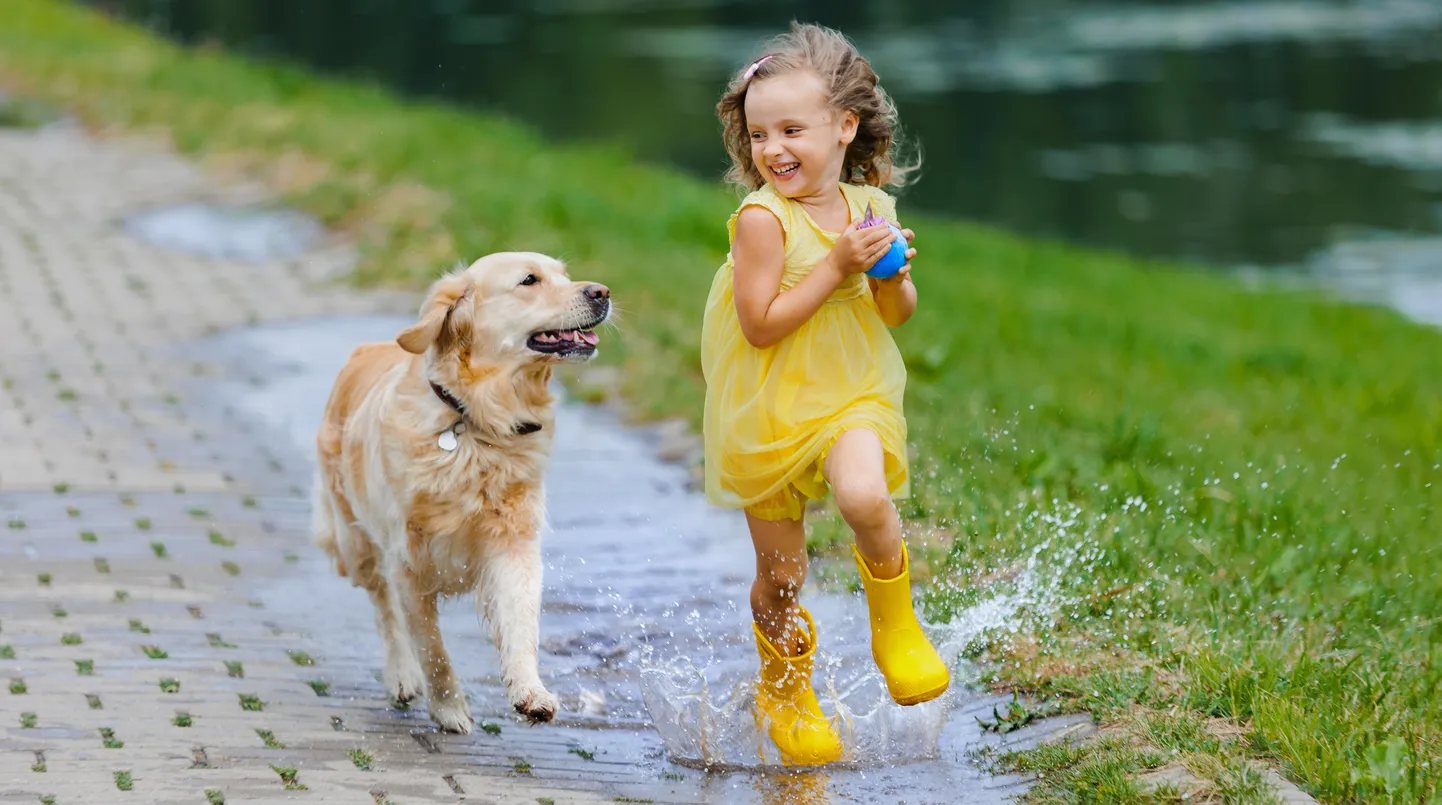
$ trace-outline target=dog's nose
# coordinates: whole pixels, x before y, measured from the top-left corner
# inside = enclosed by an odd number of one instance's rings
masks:
[[[587,298],[598,301],[604,299],[608,299],[610,294],[609,288],[603,284],[596,283],[588,286],[584,292]]]

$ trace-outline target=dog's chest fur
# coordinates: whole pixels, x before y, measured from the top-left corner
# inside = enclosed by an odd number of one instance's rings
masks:
[[[551,444],[549,428],[536,433],[512,436],[492,445],[463,433],[454,452],[432,445],[428,455],[417,457],[408,501],[402,503],[406,514],[407,554],[417,575],[428,578],[439,593],[458,593],[474,589],[484,566],[484,551],[525,550],[539,539],[544,513],[542,483]]]

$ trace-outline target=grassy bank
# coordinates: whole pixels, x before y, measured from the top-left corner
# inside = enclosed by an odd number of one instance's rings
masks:
[[[1442,333],[1404,323],[1394,314],[1293,294],[1250,292],[1220,276],[1023,239],[982,227],[909,215],[902,216],[918,231],[920,310],[897,334],[911,371],[908,411],[916,447],[916,495],[906,508],[915,540],[939,551],[926,603],[940,618],[1034,580],[1052,591],[1017,616],[1018,633],[983,635],[968,650],[1002,684],[1053,697],[1125,726],[1100,750],[1000,758],[1015,767],[1052,769],[1037,797],[1068,801],[1142,798],[1129,774],[1182,760],[1221,791],[1252,791],[1244,759],[1264,759],[1327,802],[1437,802],[1442,741],[1439,509],[1442,493]],[[216,52],[184,50],[54,0],[7,0],[0,22],[0,78],[8,88],[67,106],[96,130],[159,135],[215,171],[259,174],[296,204],[360,238],[366,256],[357,281],[418,286],[458,258],[511,247],[551,252],[569,259],[576,274],[608,282],[626,313],[620,336],[608,338],[606,360],[624,366],[623,392],[643,415],[700,418],[698,318],[707,287],[726,247],[724,222],[736,199],[718,186],[636,163],[618,149],[554,147],[521,126]],[[839,534],[833,519],[816,528],[821,549]]]

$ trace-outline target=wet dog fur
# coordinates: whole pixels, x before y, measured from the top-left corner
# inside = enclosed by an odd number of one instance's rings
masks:
[[[364,344],[355,349],[336,379],[317,436],[317,467],[312,516],[313,541],[331,557],[338,573],[369,593],[385,653],[383,680],[389,695],[399,703],[426,694],[431,716],[444,730],[468,734],[474,721],[442,640],[437,617],[438,596],[475,595],[498,650],[501,674],[512,707],[533,721],[550,721],[559,705],[538,676],[538,643],[542,580],[540,533],[545,516],[543,478],[554,436],[554,399],[547,387],[556,363],[591,360],[595,353],[593,329],[611,316],[609,292],[603,285],[573,281],[560,261],[536,253],[500,253],[487,256],[434,282],[415,322],[391,343]],[[450,452],[437,439],[463,417],[431,388],[432,380],[462,405],[467,426]]]

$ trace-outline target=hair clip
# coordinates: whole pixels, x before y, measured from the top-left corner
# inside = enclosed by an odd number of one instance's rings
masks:
[[[765,56],[755,62],[748,68],[743,77],[743,82],[749,81],[755,74],[761,65],[773,58],[774,54]]]

